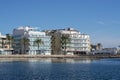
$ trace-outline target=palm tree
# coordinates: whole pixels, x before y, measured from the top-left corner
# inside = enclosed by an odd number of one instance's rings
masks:
[[[67,48],[67,44],[71,43],[70,42],[70,38],[68,34],[62,34],[61,39],[62,48],[64,49],[65,53],[64,54],[68,53],[67,52],[66,50]]]
[[[9,34],[6,34],[6,37],[8,41],[9,47],[9,52],[10,50],[10,49],[12,46],[14,38]]]
[[[24,47],[23,46],[24,51],[24,55],[25,54],[27,46],[29,46],[29,44],[30,40],[28,38],[24,37],[21,39],[21,43]]]
[[[35,46],[36,44],[38,48],[38,53],[40,53],[40,52],[39,48],[41,44],[44,44],[42,40],[43,39],[37,38],[34,42]]]

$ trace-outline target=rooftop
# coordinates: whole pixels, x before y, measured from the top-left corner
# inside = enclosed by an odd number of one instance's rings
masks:
[[[14,30],[19,30],[32,31],[39,31],[38,28],[34,28],[30,26],[22,26],[17,28]]]

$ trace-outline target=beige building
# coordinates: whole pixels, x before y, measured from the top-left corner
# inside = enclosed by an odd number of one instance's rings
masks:
[[[9,44],[7,39],[6,36],[5,36],[0,33],[0,54],[5,54],[3,55],[8,54],[12,54],[13,50],[13,48],[9,47]],[[10,46],[11,46],[11,45],[10,44]]]
[[[68,34],[70,39],[70,43],[68,44],[67,45],[67,49],[66,47],[67,54],[88,54],[86,53],[90,52],[90,36],[86,34],[82,34],[78,31],[72,28],[68,28],[66,29],[62,29],[54,30],[50,30],[46,31],[48,34],[52,36],[51,40],[52,38],[52,47],[51,45],[52,49],[52,54],[63,54],[64,49],[62,47],[61,42],[61,38],[62,34]]]
[[[48,30],[44,32],[48,33],[46,34],[51,36],[51,50],[52,48],[51,53],[54,54],[61,54],[61,48],[60,50],[61,46],[60,39],[61,39],[59,34],[58,33],[59,30]]]

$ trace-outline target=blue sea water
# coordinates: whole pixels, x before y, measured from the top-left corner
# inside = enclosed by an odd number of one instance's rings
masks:
[[[120,60],[119,58],[116,58],[112,59],[99,59],[95,60],[85,59],[31,59],[22,61],[20,60],[0,60],[0,80],[120,80]]]

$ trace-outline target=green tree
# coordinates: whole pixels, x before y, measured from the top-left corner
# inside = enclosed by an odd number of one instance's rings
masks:
[[[67,50],[67,46],[70,42],[71,41],[69,35],[67,34],[62,34],[61,39],[61,43],[62,47],[64,50],[64,54],[66,54],[67,53],[66,48]]]
[[[14,39],[10,34],[6,34],[6,37],[8,41],[9,49],[9,53],[10,51],[11,46],[12,47]]]
[[[28,38],[24,37],[21,39],[21,44],[23,45],[24,53],[25,54],[27,46],[31,45],[29,44],[30,40]]]
[[[38,53],[40,53],[39,46],[40,48],[40,45],[44,44],[42,40],[43,39],[37,38],[34,42],[35,46],[36,44],[38,48]]]

